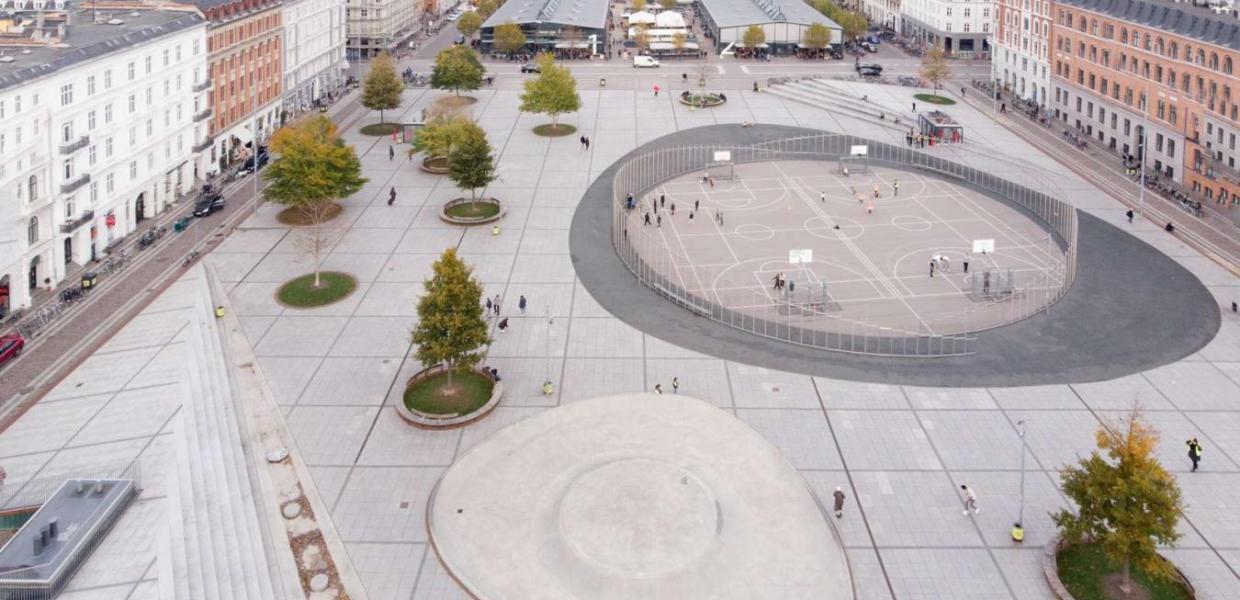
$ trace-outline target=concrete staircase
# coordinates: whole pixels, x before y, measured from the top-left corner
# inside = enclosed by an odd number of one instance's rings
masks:
[[[161,596],[183,600],[272,600],[286,597],[275,578],[269,532],[260,514],[250,471],[251,466],[237,416],[205,276],[199,266],[185,277],[201,287],[192,321],[185,331],[185,375],[189,396],[184,398],[175,435],[176,451],[174,475],[169,480],[168,544],[162,546],[161,560],[167,560],[171,568],[160,571],[171,574],[171,583],[161,581]]]
[[[855,120],[871,127],[875,126],[898,133],[902,136],[911,127],[916,125],[900,109],[882,104],[872,100],[864,100],[860,97],[843,91],[825,80],[817,79],[803,79],[770,86],[766,91],[784,98],[829,111],[838,118]],[[898,115],[901,119],[901,125],[895,125],[894,120]],[[878,115],[885,112],[886,118],[881,120]]]

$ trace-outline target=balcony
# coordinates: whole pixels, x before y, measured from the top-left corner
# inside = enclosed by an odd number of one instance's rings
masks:
[[[60,154],[65,155],[75,152],[89,145],[89,136],[83,136],[73,142],[60,146],[59,150]]]
[[[213,112],[211,108],[208,108],[194,115],[193,120],[195,123],[200,122],[212,116]]]
[[[205,151],[211,148],[214,141],[212,137],[209,137],[204,140],[191,148],[194,153],[200,153]]]
[[[208,90],[212,86],[212,82],[208,79],[193,86],[191,90],[195,93],[202,92]]]
[[[74,219],[64,223],[60,227],[60,232],[63,234],[69,234],[93,220],[94,214],[93,210],[87,210],[81,215]]]
[[[84,173],[75,179],[69,182],[61,184],[59,189],[61,193],[71,193],[81,188],[91,181],[90,173]]]

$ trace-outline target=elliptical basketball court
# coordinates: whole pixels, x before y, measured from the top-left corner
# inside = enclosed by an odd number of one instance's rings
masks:
[[[1063,288],[1066,253],[1046,226],[1025,210],[960,184],[922,172],[870,165],[863,157],[846,157],[837,161],[785,160],[712,165],[705,171],[674,177],[635,199],[636,208],[627,212],[628,235],[649,263],[688,293],[759,319],[791,321],[806,329],[839,332],[862,330],[900,335],[948,335],[978,331],[1007,324],[1046,309]]]

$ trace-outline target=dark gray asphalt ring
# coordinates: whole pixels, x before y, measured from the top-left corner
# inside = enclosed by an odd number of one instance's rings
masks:
[[[718,125],[677,132],[643,145],[608,168],[587,190],[573,218],[569,241],[573,264],[583,285],[608,312],[631,326],[660,339],[711,356],[756,366],[846,380],[946,387],[1017,386],[1100,381],[1151,369],[1184,358],[1208,344],[1222,323],[1219,307],[1196,276],[1151,246],[1090,214],[1078,213],[1078,278],[1070,291],[1046,313],[979,334],[975,355],[941,358],[887,358],[855,355],[803,347],[758,337],[693,314],[667,301],[639,282],[618,258],[610,242],[610,185],[616,169],[631,155],[663,147],[696,144],[745,145],[785,137],[822,133],[799,127]]]

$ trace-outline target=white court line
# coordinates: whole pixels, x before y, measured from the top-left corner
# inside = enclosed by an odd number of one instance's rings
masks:
[[[1009,230],[1009,241],[1013,240],[1018,238],[1026,242],[1031,242],[1029,246],[1035,246],[1038,244],[1014,229],[1000,218],[994,215],[982,208],[977,208],[992,219],[998,220],[1002,227],[996,226],[993,221],[983,218],[986,223],[998,232],[1005,228]],[[1039,251],[1032,252],[1032,260],[1027,262],[1039,266],[1044,274],[1052,271],[1056,259],[1047,253],[1044,248]],[[992,260],[988,261],[996,268],[1000,267],[991,254],[985,255]],[[977,211],[973,210],[962,202],[961,207],[965,210],[976,215]],[[1038,260],[1039,256],[1047,258],[1050,262],[1046,263]],[[953,228],[951,229],[963,238],[965,237]],[[958,194],[955,200],[961,200]],[[970,241],[967,238],[963,240],[967,243]],[[937,186],[941,182],[936,182]]]
[[[691,253],[687,249],[676,225],[674,214],[669,213],[668,221],[673,232],[685,257],[686,265],[692,274],[694,279],[697,283],[698,289],[705,294],[707,289],[703,284],[697,269],[693,262]],[[683,276],[679,274],[679,269],[677,269],[678,275],[682,281],[682,288],[688,289],[684,282]]]
[[[1001,226],[1011,231],[1013,238],[1019,238],[1025,241],[1031,241],[1028,237],[982,206],[974,199],[965,194],[958,192],[964,209],[975,214],[974,208],[984,213],[988,216],[998,221]],[[1042,264],[1047,270],[1051,270],[1055,264],[1062,261],[1063,257],[1055,255],[1045,250],[1045,246],[1043,243],[1040,252],[1034,252],[1041,255],[1046,258],[1047,262]],[[1029,219],[1017,210],[1016,212],[1023,218]],[[1046,235],[1051,235],[1048,231]],[[990,223],[993,227],[994,223]],[[1031,243],[1032,246],[1036,245]]]

